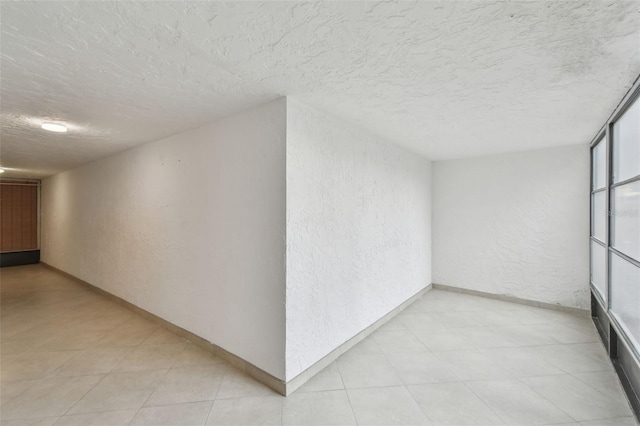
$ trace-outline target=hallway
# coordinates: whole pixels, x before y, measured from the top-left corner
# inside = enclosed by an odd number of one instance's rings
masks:
[[[43,266],[33,265],[1,269],[1,425],[249,425],[410,424],[433,425],[547,425],[632,426],[636,424],[619,382],[589,318],[434,289],[285,399],[215,356],[70,279]]]

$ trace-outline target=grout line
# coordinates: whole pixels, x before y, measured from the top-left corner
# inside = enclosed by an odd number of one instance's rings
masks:
[[[358,419],[354,410],[353,405],[350,398],[348,390],[344,382],[344,380],[342,376],[342,372],[340,370],[339,366],[338,366],[336,361],[339,359],[339,358],[332,362],[336,362],[336,367],[337,367],[340,378],[343,385],[344,391],[348,401],[353,417],[356,423],[356,425],[359,425],[358,420]]]
[[[70,415],[65,414],[58,417],[60,418],[54,423],[54,425],[59,423],[63,418],[68,417],[74,417],[78,416],[91,415],[107,413],[123,411],[130,411],[133,409],[122,409],[118,410],[108,410],[89,412],[83,413],[69,414]]]
[[[409,393],[418,406],[419,410],[427,421],[431,422],[431,419],[427,415],[413,394],[410,390],[407,385],[391,362],[389,360],[386,353],[383,350],[383,354],[385,359],[392,369],[398,378],[401,380],[402,384],[401,386]],[[384,387],[398,387],[398,385],[392,385],[388,386],[380,386],[377,388]],[[417,340],[421,343],[423,342],[420,339]],[[422,345],[427,347],[424,344]]]
[[[160,377],[156,386],[149,394],[145,400],[142,404],[138,409],[136,413],[132,418],[132,420],[127,424],[131,425],[131,424],[140,412],[141,410],[145,408],[145,404],[149,399],[155,392],[162,383],[162,381],[171,369],[171,367],[170,367],[168,368],[167,368],[164,374]],[[145,371],[152,371],[150,370],[142,370]]]
[[[611,376],[619,387],[619,390],[622,394],[627,406],[633,418],[635,415],[630,400],[623,387],[618,376],[615,371],[610,372],[608,371],[599,372],[577,373],[572,374],[568,373],[569,375],[587,386],[603,395],[607,398],[614,401],[618,399],[611,398],[612,396],[595,387],[581,379],[574,374],[601,374],[605,373]]]
[[[540,393],[528,385],[522,380],[519,378],[515,379],[536,394],[553,405],[555,407],[564,413],[576,422],[579,422],[579,420],[574,418],[574,417],[567,412],[556,404],[550,399]],[[570,374],[565,374],[568,375]]]
[[[46,379],[34,379],[30,380],[26,379],[28,380],[14,380],[5,382],[3,383],[18,382],[22,381],[29,382],[34,382],[32,383],[31,383],[24,389],[12,398],[7,401],[6,401],[0,396],[0,406],[4,406],[10,402],[16,399],[32,387],[37,383],[42,381]]]
[[[101,383],[104,381],[107,376],[106,374],[98,381],[97,381],[95,385],[89,389],[69,407],[61,417],[63,417],[69,413],[80,401],[86,397],[88,393],[89,393],[94,389]]]
[[[283,399],[281,399],[280,408],[280,426],[284,426],[284,418],[285,402],[287,397],[286,396],[282,396]]]
[[[479,395],[465,382],[467,381],[463,381],[462,383],[480,402],[486,407],[499,419],[504,423],[502,424],[506,424],[506,420],[494,409]],[[490,379],[486,381],[494,380],[496,379]],[[510,379],[506,379],[507,380],[512,380]],[[505,380],[505,379],[501,379],[501,380]]]

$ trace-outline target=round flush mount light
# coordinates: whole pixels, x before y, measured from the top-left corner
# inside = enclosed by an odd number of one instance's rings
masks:
[[[63,133],[67,132],[67,130],[68,130],[66,126],[62,124],[53,122],[44,122],[40,125],[42,129],[54,132]]]

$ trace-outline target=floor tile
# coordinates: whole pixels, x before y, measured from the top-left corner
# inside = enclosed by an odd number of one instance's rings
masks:
[[[512,311],[513,319],[516,323],[523,325],[538,325],[558,323],[557,319],[553,315],[553,311],[522,305],[520,309]]]
[[[138,346],[130,350],[126,356],[113,370],[115,372],[125,372],[160,369],[172,367],[175,362],[186,346],[186,342],[175,344],[149,345]]]
[[[391,425],[428,425],[430,423],[409,391],[403,386],[399,387],[387,387],[363,389],[351,389],[347,391],[350,402],[358,424],[361,425],[378,425],[382,426]]]
[[[51,373],[52,376],[78,376],[87,375],[108,374],[126,357],[130,350],[129,348],[103,348],[101,349],[88,349],[78,353]]]
[[[545,309],[536,309],[536,311],[542,315],[546,319],[549,324],[557,323],[561,323],[565,325],[584,325],[589,323],[593,324],[590,316],[584,315],[578,315],[571,313],[553,310]]]
[[[521,379],[523,383],[550,401],[577,421],[592,420],[631,416],[632,414],[626,401],[606,396],[584,383],[569,375]]]
[[[611,364],[607,351],[604,346],[603,342],[599,341],[599,342],[568,344],[564,346],[584,355],[585,356],[592,358],[604,363]]]
[[[379,326],[378,331],[386,331],[405,330],[407,329],[403,322],[396,316],[388,321],[380,327]]]
[[[124,321],[121,325],[120,329],[150,329],[154,330],[159,327],[157,323],[140,315],[132,315]]]
[[[7,355],[2,357],[2,362],[1,381],[31,380],[45,378],[49,376],[55,369],[69,360],[79,352],[73,351],[57,351],[53,352],[31,352],[24,354],[15,354]]]
[[[272,425],[274,426],[282,424],[282,411],[283,397],[275,396],[270,396],[266,397],[241,398],[218,400],[214,401],[213,406],[209,415],[206,425],[211,426],[216,425],[223,426]]]
[[[604,371],[606,372],[584,373],[578,373],[572,374],[575,378],[590,386],[596,390],[610,397],[614,397],[623,401],[626,397],[619,379],[615,371]]]
[[[97,413],[70,415],[61,417],[55,424],[55,426],[128,426],[136,414],[138,410],[122,410],[120,411],[109,411]]]
[[[540,376],[559,375],[566,374],[566,372],[559,368],[542,359],[534,349],[529,347],[519,347],[515,348],[507,348],[487,349],[479,350],[480,354],[488,359],[494,360],[499,364],[514,377],[521,378]]]
[[[387,354],[391,353],[406,352],[424,352],[428,351],[425,345],[420,342],[414,335],[414,334],[407,330],[397,330],[393,331],[377,331],[372,336],[382,351]]]
[[[140,409],[130,424],[132,426],[173,426],[177,425],[184,426],[202,426],[205,422],[212,405],[212,401],[204,401],[200,402],[196,402],[163,406],[147,407]]]
[[[49,418],[28,419],[6,420],[2,420],[0,423],[1,426],[52,426],[58,421],[59,417],[47,417]]]
[[[448,292],[437,290],[432,290],[419,300],[415,302],[411,309],[412,311],[433,312],[469,311],[481,309],[480,304],[484,303],[471,296],[459,294],[447,294]]]
[[[344,425],[357,425],[346,391],[341,390],[331,391],[299,393],[295,393],[287,397],[283,402],[283,425],[288,426],[317,426]]]
[[[496,379],[513,378],[514,376],[501,361],[494,358],[488,358],[483,351],[475,349],[470,350],[435,352],[435,355],[442,361],[449,365],[450,370],[454,371],[458,377],[463,380],[487,380]]]
[[[440,329],[436,331],[428,329],[411,330],[421,342],[431,351],[443,351],[467,349],[475,349],[475,344],[468,339],[466,335],[457,331],[453,331],[449,329]]]
[[[163,376],[158,386],[154,391],[146,402],[145,406],[165,405],[208,400],[212,400],[215,398],[226,369],[226,365],[220,364],[211,365],[173,368],[167,374]]]
[[[576,330],[581,332],[585,334],[592,335],[596,337],[596,342],[599,338],[599,334],[595,326],[590,318],[584,322],[570,323],[564,323],[565,326]]]
[[[358,356],[342,357],[338,359],[337,364],[345,386],[347,389],[352,388],[361,388],[381,386],[390,386],[403,384],[402,380],[397,374],[387,359],[384,355],[362,355]]]
[[[85,331],[79,332],[75,331],[67,332],[50,339],[35,349],[40,352],[45,351],[56,351],[83,350],[92,347],[107,334],[105,332]]]
[[[431,353],[426,352],[420,353],[395,353],[386,355],[388,360],[396,372],[405,384],[437,383],[442,382],[456,382],[461,380],[455,373],[455,371],[446,363]]]
[[[21,394],[26,390],[39,381],[40,380],[25,380],[23,381],[4,381],[0,383],[0,403],[3,407],[7,403],[15,398]]]
[[[595,351],[588,353],[583,352],[579,345],[553,345],[549,346],[540,346],[533,348],[543,360],[569,373],[582,373],[608,371],[612,371],[613,369],[611,362],[605,359],[601,359]]]
[[[580,343],[597,342],[599,338],[598,336],[590,333],[585,333],[566,326],[559,323],[552,323],[532,327],[533,329],[554,339],[559,343],[566,344]]]
[[[126,322],[128,318],[132,318],[134,314],[130,313],[126,316],[109,314],[103,315],[94,315],[91,319],[91,321],[86,321],[79,323],[80,329],[84,331],[96,332],[97,333],[109,331],[115,328],[123,326]]]
[[[514,347],[516,344],[503,334],[497,331],[487,327],[467,327],[463,328],[451,328],[435,332],[428,330],[415,330],[413,332],[427,348],[433,351],[458,350],[464,349],[485,348]]]
[[[155,324],[144,327],[122,328],[112,330],[94,345],[94,347],[131,347],[140,345],[145,339],[151,335],[156,328]]]
[[[496,327],[492,328],[497,332],[503,335],[511,341],[517,346],[528,346],[551,345],[559,344],[556,340],[546,334],[541,330],[535,326],[529,325],[506,325],[504,326]]]
[[[475,311],[451,311],[441,312],[438,314],[437,321],[447,328],[456,328],[477,327],[486,325],[479,320],[478,311],[474,310]]]
[[[361,424],[421,423],[430,421],[435,425],[496,424],[517,425],[543,423],[570,426],[638,426],[623,408],[627,403],[612,365],[590,318],[486,298],[433,289],[342,356],[286,399],[222,360],[150,320],[50,270],[36,265],[2,269],[0,332],[2,425],[127,424],[133,420],[140,423],[258,424],[356,424],[355,409]],[[92,375],[103,379],[93,386]],[[580,419],[588,416],[591,420],[575,421],[571,413]],[[27,415],[30,419],[6,418]]]
[[[575,420],[553,404],[518,380],[498,380],[494,381],[480,381],[468,382],[467,384],[476,395],[495,413],[508,425],[532,425],[571,422]]]
[[[226,364],[226,361],[199,347],[194,344],[190,343],[185,346],[183,351],[177,356],[173,365],[174,367],[183,366],[208,365],[213,364]]]
[[[296,392],[324,391],[329,390],[337,390],[344,389],[343,381],[336,363],[332,363],[314,376],[299,388]]]
[[[64,415],[76,402],[82,398],[103,379],[103,376],[84,376],[80,377],[66,377],[45,379],[36,383],[21,394],[2,407],[2,420],[53,417]]]
[[[383,353],[380,347],[372,336],[369,336],[351,348],[341,356],[343,357],[356,356],[378,354],[383,354]]]
[[[150,345],[171,344],[182,343],[186,341],[186,339],[164,328],[158,327],[140,344],[145,345]]]
[[[28,340],[41,340],[45,342],[57,337],[66,333],[67,331],[64,327],[64,323],[60,324],[52,320],[48,320],[43,324],[26,322],[33,326],[27,330],[14,334],[10,330],[6,330],[6,324],[4,329],[2,332],[5,338],[10,337],[14,337],[15,339]]]
[[[245,397],[268,396],[273,396],[278,394],[263,384],[259,382],[245,373],[238,370],[232,367],[228,367],[220,384],[216,398],[217,399],[221,399]]]
[[[437,313],[428,313],[416,311],[405,310],[396,317],[408,330],[422,330],[424,329],[434,331],[444,329],[443,325],[437,320]]]
[[[477,325],[482,325],[488,327],[503,327],[512,325],[514,323],[512,311],[504,311],[494,310],[489,306],[483,309],[473,312],[477,321]]]
[[[33,350],[37,348],[47,342],[47,340],[37,339],[3,339],[0,348],[0,353],[3,357],[5,355],[16,354],[22,354]]]
[[[463,383],[441,383],[436,384],[412,385],[408,387],[425,414],[434,425],[449,425],[453,426],[474,425],[500,425],[505,423],[483,402]]]
[[[163,376],[166,374],[167,370],[152,370],[148,371],[119,373],[112,373],[108,375],[94,388],[83,397],[67,414],[74,414],[120,410],[139,409],[159,384]]]

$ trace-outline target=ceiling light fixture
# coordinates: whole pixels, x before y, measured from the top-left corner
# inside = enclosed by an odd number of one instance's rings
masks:
[[[41,124],[41,128],[49,131],[62,133],[67,132],[68,128],[64,125],[59,123],[49,122],[44,122]]]
[[[5,169],[1,167],[0,168],[0,174],[4,173],[5,171]]]

